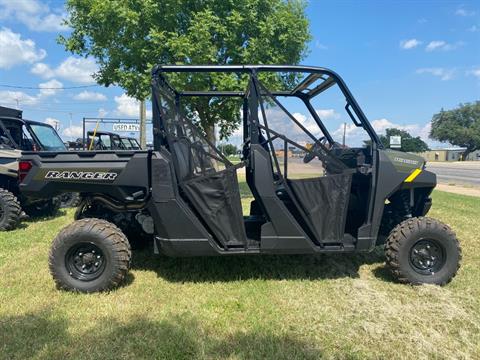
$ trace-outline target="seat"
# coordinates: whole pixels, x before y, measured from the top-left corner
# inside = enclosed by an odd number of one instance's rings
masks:
[[[177,166],[177,173],[178,181],[182,182],[192,177],[193,173],[193,166],[191,149],[190,142],[187,138],[183,137],[175,140],[172,145],[176,160]]]

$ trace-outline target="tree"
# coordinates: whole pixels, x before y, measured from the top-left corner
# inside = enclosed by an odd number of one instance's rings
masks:
[[[60,37],[59,41],[67,50],[82,56],[93,56],[99,64],[99,69],[94,76],[98,83],[107,86],[114,84],[123,87],[129,96],[142,100],[148,97],[150,90],[150,71],[155,64],[260,64],[264,63],[283,64],[297,64],[305,55],[310,37],[308,20],[304,12],[305,0],[128,0],[68,0],[66,5],[69,15],[65,23],[73,29],[68,37]],[[229,136],[238,126],[240,119],[240,104],[238,99],[221,99],[189,98],[185,104],[188,111],[198,115],[200,123],[210,140],[215,141],[214,123],[219,125],[221,139]],[[231,74],[208,74],[195,77],[178,76],[172,80],[175,84],[188,89],[192,84],[197,88],[244,89],[246,84],[244,78]],[[293,78],[266,78],[267,84],[291,82]]]
[[[237,155],[238,150],[236,146],[232,144],[224,144],[226,145],[222,145],[222,148],[221,146],[223,152],[226,156]]]
[[[388,148],[390,147],[389,142],[390,136],[401,136],[401,150],[407,152],[423,152],[429,150],[428,145],[418,136],[414,138],[411,134],[404,130],[393,128],[388,128],[385,135],[380,135],[379,137],[382,143]]]
[[[462,155],[462,159],[466,159],[469,154],[474,151],[480,149],[480,100],[473,103],[460,104],[458,108],[446,111],[442,109],[441,111],[433,116],[432,120],[430,138],[443,142],[448,142],[454,145],[466,148]]]

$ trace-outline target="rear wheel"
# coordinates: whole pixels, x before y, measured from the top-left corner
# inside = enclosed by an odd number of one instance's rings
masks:
[[[126,278],[131,260],[131,250],[127,239],[120,229],[111,223],[101,219],[89,218],[76,221],[63,229],[57,236],[52,245],[49,258],[50,271],[59,289],[83,292],[97,292],[110,290],[118,286]]]
[[[461,249],[455,234],[448,225],[444,224],[437,220],[425,217],[412,218],[402,222],[393,229],[388,238],[385,247],[387,263],[393,274],[400,282],[416,284],[426,283],[444,285],[451,281],[459,269],[461,257]]]
[[[16,228],[20,220],[22,211],[20,204],[15,196],[10,192],[4,189],[0,188],[0,231],[5,231],[12,230]]]

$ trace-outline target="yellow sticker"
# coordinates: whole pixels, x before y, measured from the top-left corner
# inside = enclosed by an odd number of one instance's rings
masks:
[[[423,170],[419,169],[416,169],[403,181],[407,183],[409,182],[412,182],[421,172]]]

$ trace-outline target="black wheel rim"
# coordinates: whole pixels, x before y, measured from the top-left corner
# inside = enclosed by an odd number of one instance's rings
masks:
[[[99,277],[104,271],[106,264],[106,259],[104,254],[100,248],[93,243],[87,242],[77,244],[70,248],[66,255],[66,266],[69,273],[73,278],[84,281],[91,281]]]
[[[412,247],[410,253],[410,263],[413,269],[418,273],[424,275],[433,275],[442,269],[445,263],[446,257],[444,248],[440,242],[434,239],[419,239]]]

